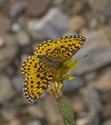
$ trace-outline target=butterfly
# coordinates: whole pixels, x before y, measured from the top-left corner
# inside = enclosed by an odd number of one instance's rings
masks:
[[[62,68],[64,63],[64,62],[68,61],[83,45],[85,42],[85,38],[86,37],[73,35],[74,36],[68,36],[62,37],[58,39],[54,40],[49,40],[44,42],[37,47],[33,55],[29,56],[24,62],[22,65],[21,72],[25,79],[24,82],[24,94],[28,102],[32,103],[36,101],[45,91],[47,91],[51,83],[52,85],[55,79],[56,81],[56,76],[61,66]]]

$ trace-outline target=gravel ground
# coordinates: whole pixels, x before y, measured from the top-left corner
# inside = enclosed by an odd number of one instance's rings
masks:
[[[54,100],[50,95],[44,94],[36,103],[32,105],[27,103],[23,95],[23,79],[20,73],[20,68],[23,62],[27,57],[33,53],[38,44],[45,40],[58,38],[62,36],[68,35],[77,34],[85,36],[87,40],[85,44],[81,50],[73,57],[77,59],[87,54],[87,57],[79,60],[79,65],[75,70],[70,73],[76,76],[76,80],[66,81],[64,83],[64,93],[74,108],[76,120],[76,125],[111,125],[111,34],[111,1],[109,0],[68,0],[4,0],[0,0],[0,125],[62,125],[62,118],[61,118]]]

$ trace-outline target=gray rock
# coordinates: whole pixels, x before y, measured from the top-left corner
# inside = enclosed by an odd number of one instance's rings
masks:
[[[21,21],[20,21],[13,23],[11,26],[11,30],[16,33],[17,32],[21,32],[19,31],[23,30],[23,22]]]
[[[10,121],[8,125],[20,125],[24,123],[20,123],[22,122],[18,119],[16,117],[14,120]]]
[[[60,125],[63,123],[62,119],[59,119],[61,118],[57,115],[60,115],[59,112],[58,108],[54,100],[53,101],[53,97],[49,95],[50,96],[47,95],[44,99],[43,103],[40,105],[44,107],[42,108],[46,118],[49,124],[54,125]],[[62,120],[62,123],[61,122]]]
[[[12,78],[12,82],[14,87],[17,91],[21,93],[22,91],[23,93],[23,85],[24,81],[22,77],[23,76],[21,76],[17,75],[19,76],[15,76]]]
[[[44,119],[45,116],[42,111],[40,107],[36,105],[37,106],[32,105],[28,105],[30,106],[26,107],[25,112],[27,113],[32,117],[38,119]]]
[[[9,77],[13,77],[14,76],[16,71],[17,71],[16,66],[14,63],[13,63],[9,64],[9,65],[5,67],[5,71],[6,73]]]
[[[10,35],[4,35],[6,36],[2,36],[0,39],[3,43],[4,44],[0,50],[0,69],[2,69],[11,62],[16,55],[18,51],[18,47],[16,42],[16,38],[15,40],[14,36]]]
[[[96,114],[94,110],[92,110],[84,116],[82,116],[82,118],[77,119],[76,124],[79,125],[99,125],[100,121],[98,116]]]
[[[29,30],[29,31],[33,31],[38,32],[43,35],[47,37],[48,38],[54,39],[55,38],[61,37],[66,30],[67,30],[68,26],[68,17],[59,10],[55,8],[54,9],[50,9],[48,13],[42,18],[37,20],[32,20],[34,19],[29,20],[27,26]]]
[[[107,119],[111,118],[111,102],[109,103],[104,105],[102,114],[103,118],[103,119]]]
[[[99,24],[99,23],[96,17],[91,17],[93,18],[90,18],[89,22],[89,26],[91,30],[93,30],[97,28],[98,28]]]
[[[28,34],[29,33],[24,32],[26,31],[21,31],[21,30],[17,32],[16,35],[17,42],[19,46],[23,46],[28,45],[31,43],[31,40]]]
[[[100,8],[101,15],[102,13],[106,18],[110,18],[111,16],[111,2],[110,0],[108,4],[107,2],[107,5]]]
[[[77,0],[63,0],[62,4],[61,5],[62,10],[66,12],[70,15],[72,16],[73,15],[77,15],[78,14],[79,15],[81,13],[85,13],[83,12],[87,10],[88,9],[84,9],[87,5],[87,1],[85,0],[81,0],[83,1],[79,0],[75,1]]]
[[[28,125],[42,125],[42,123],[38,120],[34,120],[36,121],[32,121],[27,124]]]
[[[54,0],[53,3],[54,6],[61,6],[59,5],[63,4],[64,0]]]
[[[111,119],[110,119],[106,121],[101,125],[111,125]]]
[[[69,92],[79,88],[83,86],[84,83],[83,82],[80,78],[76,78],[73,80],[68,80],[64,81],[64,89],[63,87],[64,91],[65,92]]]
[[[104,92],[104,93],[109,91],[110,93],[111,87],[111,68],[109,67],[108,69],[104,70],[104,72],[99,76],[97,80],[95,80],[95,84],[92,85],[97,89],[102,92]]]
[[[1,115],[5,120],[9,122],[14,120],[16,117],[17,113],[15,108],[13,107],[4,107],[6,108],[2,108],[0,114],[1,112]]]
[[[86,43],[84,45],[74,57],[76,59],[77,59],[87,54],[88,56],[85,58],[81,58],[83,59],[79,60],[79,65],[75,70],[76,73],[81,74],[95,70],[110,63],[111,61],[111,44],[109,38],[107,34],[109,34],[110,31],[101,29],[101,30],[89,33],[86,37]]]
[[[93,8],[97,14],[98,13],[100,13],[103,17],[104,15],[106,19],[111,17],[111,1],[109,0],[95,1],[97,0],[91,0],[89,1],[88,1],[92,9]]]
[[[93,71],[94,72],[86,73],[88,74],[84,75],[84,79],[88,82],[90,83],[90,81],[92,81],[96,79],[97,75],[97,73]]]
[[[2,13],[0,13],[0,34],[3,34],[7,32],[10,28],[11,21],[9,17],[6,15]]]
[[[13,98],[14,94],[14,91],[11,85],[11,81],[10,80],[6,75],[2,74],[0,74],[0,103],[3,103],[8,100],[12,98]]]
[[[28,1],[26,10],[28,15],[32,17],[39,17],[46,13],[49,8],[50,4],[51,4],[51,0],[41,0],[43,1],[39,0],[30,0],[32,1]],[[35,12],[35,10],[36,10],[36,11]]]
[[[78,95],[75,91],[75,96],[73,93],[73,99],[72,97],[70,103],[71,101],[71,105],[74,110],[74,113],[75,111],[78,115],[86,113],[84,112],[86,108],[86,107],[85,103],[82,97],[78,91]]]
[[[82,88],[81,91],[82,94],[85,102],[88,107],[90,110],[94,110],[96,114],[97,113],[98,113],[102,111],[102,105],[99,94],[91,87],[93,86],[87,86],[86,88]]]
[[[25,6],[25,2],[20,2],[22,3],[18,2],[15,2],[11,7],[9,13],[12,18],[16,18],[25,8],[26,4]]]
[[[86,21],[84,17],[85,16],[81,16],[77,15],[79,16],[74,16],[70,18],[69,22],[69,26],[70,30],[74,31],[78,31],[79,30],[85,25]]]
[[[0,6],[1,6],[7,2],[9,1],[7,0],[0,0]]]

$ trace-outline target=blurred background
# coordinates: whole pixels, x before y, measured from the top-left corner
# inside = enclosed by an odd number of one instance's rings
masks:
[[[71,104],[74,110],[76,122],[76,125],[111,125],[111,0],[0,0],[0,125],[63,125],[61,118],[54,99],[48,94],[44,94],[36,103],[32,105],[27,103],[23,95],[23,79],[20,73],[20,69],[23,62],[28,56],[32,54],[38,44],[45,40],[51,39],[55,39],[65,35],[77,34],[85,36],[87,40],[84,46],[80,50],[74,57],[78,59],[79,58],[87,54],[88,56],[79,60],[79,65],[75,70],[70,73],[76,76],[76,80],[66,81],[64,83],[64,94]]]

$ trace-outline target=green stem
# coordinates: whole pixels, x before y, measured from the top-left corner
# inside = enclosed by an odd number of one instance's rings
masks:
[[[73,110],[71,106],[66,99],[62,96],[58,98],[57,97],[56,101],[60,112],[63,118],[64,124],[65,125],[75,125],[74,117]]]
[[[50,88],[48,92],[50,92],[53,96],[55,99],[59,110],[62,117],[63,117],[64,125],[75,125],[75,123],[73,109],[66,99],[63,95],[62,90],[60,90],[59,86],[58,88],[58,83],[56,82],[54,83],[50,86]]]

